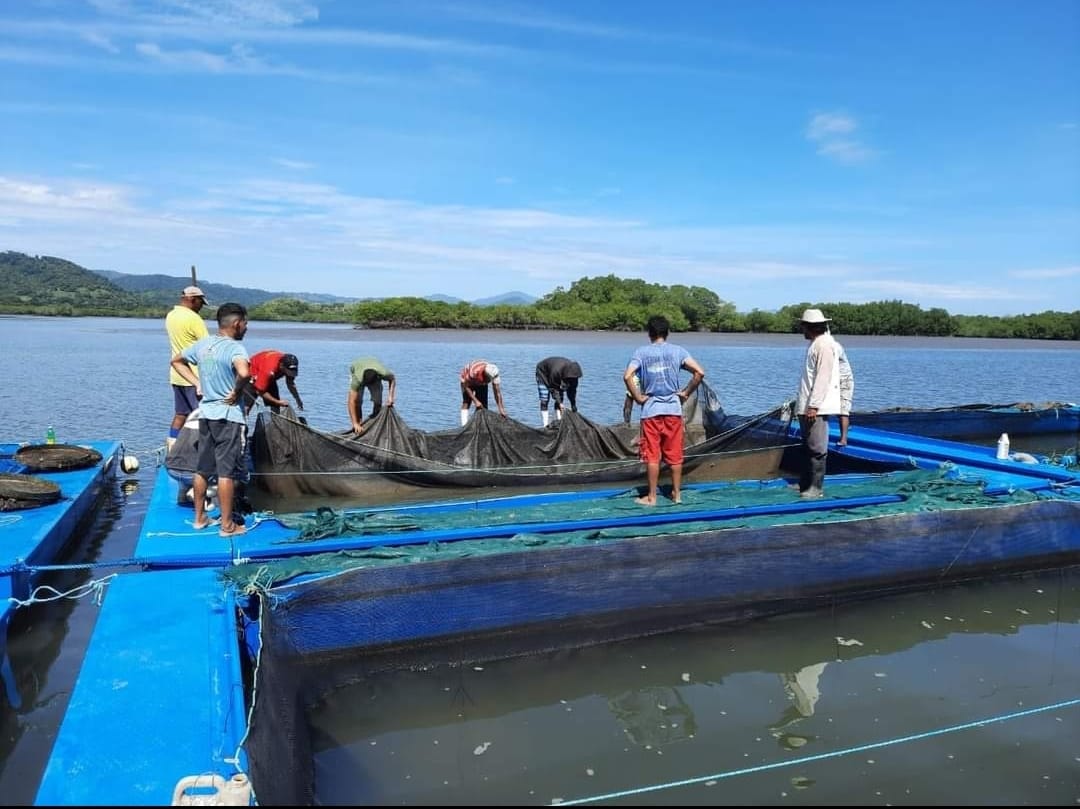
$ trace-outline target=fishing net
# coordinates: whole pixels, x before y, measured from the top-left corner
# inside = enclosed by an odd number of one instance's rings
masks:
[[[38,507],[58,501],[61,496],[60,486],[54,482],[28,474],[16,473],[0,473],[0,511],[10,511]]]
[[[14,454],[14,459],[23,465],[28,472],[66,471],[92,467],[102,460],[102,454],[93,448],[66,444],[32,444],[20,448]]]
[[[575,412],[565,411],[563,418],[546,428],[536,428],[487,410],[477,411],[464,428],[429,432],[410,427],[394,408],[386,407],[368,421],[363,433],[319,431],[297,419],[290,411],[261,413],[252,439],[253,479],[259,488],[278,497],[309,496],[350,497],[372,503],[402,502],[419,496],[421,490],[433,491],[442,498],[477,489],[536,491],[573,486],[593,486],[644,480],[644,467],[638,456],[638,427],[625,424],[600,425]],[[790,411],[781,406],[754,417],[727,415],[714,391],[702,383],[684,407],[685,436],[683,473],[687,480],[764,478],[777,476],[783,449],[796,443],[789,435]]]

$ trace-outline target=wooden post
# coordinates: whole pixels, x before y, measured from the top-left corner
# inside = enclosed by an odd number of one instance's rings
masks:
[[[195,265],[191,265],[191,277],[192,285],[197,286],[197,280],[196,269]]]

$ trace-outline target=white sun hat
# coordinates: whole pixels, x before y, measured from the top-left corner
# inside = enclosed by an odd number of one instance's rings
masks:
[[[811,324],[815,324],[831,322],[831,318],[827,318],[820,309],[814,308],[808,308],[802,313],[801,322]]]

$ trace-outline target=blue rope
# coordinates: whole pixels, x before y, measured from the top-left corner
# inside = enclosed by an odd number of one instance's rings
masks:
[[[1049,705],[926,732],[792,760],[772,763],[677,781],[570,800],[561,800],[549,805],[570,806],[616,799],[685,786],[808,763],[871,750],[1010,720],[1043,712],[1080,705],[1080,697]]]

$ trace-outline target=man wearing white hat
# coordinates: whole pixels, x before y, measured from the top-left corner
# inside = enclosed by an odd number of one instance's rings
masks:
[[[796,401],[795,413],[799,418],[804,453],[804,463],[799,483],[800,497],[808,499],[822,497],[828,449],[829,429],[829,416],[841,414],[840,368],[838,345],[830,333],[828,323],[832,321],[824,315],[820,309],[810,308],[803,312],[800,323],[805,339],[809,340]]]
[[[208,336],[206,325],[199,313],[207,301],[202,289],[194,285],[184,288],[178,304],[166,315],[165,324],[171,347],[171,357],[180,353],[186,348],[199,340]],[[196,395],[196,387],[183,378],[174,368],[170,368],[170,379],[174,396],[174,412],[166,447],[170,450],[187,418],[199,405]]]

